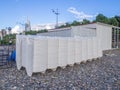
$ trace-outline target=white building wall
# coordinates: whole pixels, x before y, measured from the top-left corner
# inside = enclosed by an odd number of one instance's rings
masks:
[[[107,25],[103,24],[105,25],[99,24],[97,24],[97,38],[100,39],[102,49],[104,50],[108,50],[112,48],[112,26]]]
[[[68,53],[67,57],[68,55],[67,60],[67,64],[71,65],[75,63],[75,48],[76,50],[75,46],[76,42],[75,38],[68,38],[67,42],[68,40],[68,45],[67,48],[68,48],[67,55]]]
[[[48,67],[49,69],[53,68],[57,68],[59,55],[59,49],[58,51],[59,46],[59,42],[58,38],[50,38],[49,36],[48,43]]]
[[[28,75],[32,75],[34,63],[33,62],[34,54],[33,56],[34,50],[34,39],[33,38],[29,38],[27,41],[27,53],[26,58],[27,56],[26,63],[26,70]],[[28,62],[29,62],[29,63],[28,64]]]
[[[95,37],[96,35],[96,28],[92,27],[88,27],[78,26],[71,26],[73,27],[63,30],[62,29],[57,31],[58,30],[54,31],[53,31],[42,33],[36,34],[40,36],[45,36],[58,37],[77,37],[75,36],[80,37]]]
[[[17,35],[16,44],[16,55],[17,67],[19,70],[22,66],[25,67],[28,75],[31,76],[33,72],[42,72],[46,70],[47,69],[52,69],[57,67],[60,66],[62,67],[67,65],[70,64],[78,63],[90,59],[97,58],[102,56],[102,52],[103,50],[107,50],[112,48],[112,26],[107,25],[99,23],[95,24],[94,23],[91,27],[90,25],[82,26],[82,28],[78,26],[76,27],[72,27],[72,29],[70,30],[56,32],[58,33],[56,35],[55,32],[49,33],[46,34],[48,35],[38,36],[27,36]],[[46,36],[50,36],[51,37],[46,37]],[[67,36],[72,36],[70,37]],[[88,29],[85,29],[86,28]]]
[[[46,70],[47,69],[53,69],[58,67],[59,66],[63,67],[70,64],[79,63],[82,61],[85,61],[89,59],[97,58],[101,56],[102,56],[102,50],[97,47],[100,45],[97,45],[102,43],[98,43],[97,39],[95,37],[93,38],[76,38],[70,37],[72,38],[64,37],[42,37],[38,36],[38,37],[29,36],[17,36],[17,41],[16,45],[17,47],[16,51],[17,55],[16,53],[17,68],[20,69],[21,67],[25,67],[28,75],[31,76],[33,72],[42,72]],[[24,44],[26,44],[26,45],[24,48]],[[25,38],[23,39],[22,37],[23,37]],[[23,43],[23,44],[21,44],[19,43]],[[92,52],[91,53],[91,54],[88,53]],[[101,52],[101,53],[97,53],[100,52]],[[94,41],[94,45],[93,43]]]
[[[40,37],[42,38],[35,38],[34,40],[33,47],[34,45],[33,54],[32,53],[33,56],[33,72],[40,72],[45,71],[48,66],[48,39],[44,37]]]
[[[44,33],[40,33],[36,35],[40,36],[44,36],[57,37],[71,37],[71,29],[66,29],[68,30],[62,30],[56,31],[52,31]]]
[[[72,26],[71,33],[72,38],[73,37],[77,36],[82,37],[95,37],[96,35],[96,28],[91,27],[87,27],[83,26],[85,27],[81,26],[74,26],[73,28]]]
[[[82,47],[82,39],[78,38],[76,38],[75,41],[75,63],[78,63],[82,61],[83,60],[82,57],[83,54],[82,49],[83,45]]]
[[[59,49],[58,47],[59,52],[58,65],[59,66],[66,66],[67,65],[68,55],[68,42],[67,38],[59,38]]]
[[[17,63],[16,61],[17,65],[17,69],[18,67],[19,71],[22,66],[22,50],[21,52],[22,48],[22,38],[21,40],[22,36],[18,36],[17,34],[16,39],[16,57]]]

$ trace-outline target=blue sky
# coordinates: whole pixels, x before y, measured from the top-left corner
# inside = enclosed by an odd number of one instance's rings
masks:
[[[30,20],[32,25],[38,24],[55,23],[56,19],[55,15],[56,14],[52,13],[51,9],[55,9],[56,11],[57,7],[60,13],[59,18],[59,22],[70,22],[74,20],[81,20],[84,18],[86,18],[90,20],[93,20],[98,13],[101,13],[108,17],[111,17],[116,15],[120,15],[120,0],[114,0],[116,1],[110,0],[0,0],[0,29],[3,28],[10,26],[13,27],[15,26],[17,22],[25,22],[25,21],[27,18],[27,16]]]

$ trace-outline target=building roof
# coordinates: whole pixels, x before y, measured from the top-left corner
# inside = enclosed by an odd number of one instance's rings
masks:
[[[98,24],[111,27],[114,28],[120,29],[120,27],[115,26],[103,23],[97,22],[97,24]]]
[[[86,24],[74,26],[62,28],[54,29],[49,29],[48,33],[49,32],[54,32],[67,30],[71,30],[72,28],[73,27],[83,27],[89,29],[96,29],[96,25],[98,24],[99,25],[108,26],[108,27],[120,29],[120,27],[115,26],[103,23],[97,22],[92,23]],[[92,27],[92,25],[93,25],[93,26]],[[46,33],[46,32],[45,31],[45,33]]]

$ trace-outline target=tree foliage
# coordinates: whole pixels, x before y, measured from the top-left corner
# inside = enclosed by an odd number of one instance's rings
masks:
[[[111,17],[113,18],[109,18],[109,23],[110,25],[119,26],[119,22],[115,19],[117,18]]]
[[[72,26],[76,26],[84,24],[87,24],[92,23],[88,20],[86,19],[82,19],[84,20],[80,22],[81,21],[75,21],[75,19],[72,23],[68,22],[64,24],[66,25],[62,25],[58,27],[60,28],[63,28]]]
[[[83,19],[82,24],[89,24],[91,22],[89,20],[85,19]]]
[[[104,14],[99,14],[95,17],[97,18],[93,21],[95,22],[99,22],[112,25],[116,26],[120,26],[120,16],[117,16],[109,18],[103,15]]]
[[[76,21],[73,21],[71,24],[71,26],[75,26],[80,25],[80,22]]]
[[[103,14],[99,14],[96,16],[96,20],[94,21],[104,23],[108,24],[109,23],[109,19],[105,16]]]
[[[118,23],[119,28],[120,26],[120,16],[115,16],[116,19]]]
[[[36,31],[35,30],[25,31],[25,35],[36,35],[38,33],[43,33],[48,31],[45,29],[44,30],[40,30]]]
[[[15,43],[16,39],[16,34],[9,34],[11,35],[7,35],[3,37],[3,40],[0,40],[0,44],[3,45],[15,44],[16,42]]]
[[[13,44],[13,46],[16,42],[16,34],[11,34],[4,36],[2,41],[1,39],[0,41],[0,45],[6,45]],[[25,32],[26,35],[37,35],[35,34],[39,33],[47,32],[47,30],[46,30],[32,31],[33,30]]]
[[[79,22],[81,21],[73,21],[72,23],[68,22],[64,25],[62,25],[58,28],[62,28],[67,27],[80,25],[84,24],[88,24],[92,22],[94,23],[95,22],[99,22],[112,25],[117,26],[119,26],[120,28],[120,16],[117,16],[109,18],[102,14],[98,14],[96,17],[96,19],[92,21],[86,20],[88,19],[83,19],[83,21]]]

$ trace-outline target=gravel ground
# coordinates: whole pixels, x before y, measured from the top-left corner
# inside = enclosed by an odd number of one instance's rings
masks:
[[[103,57],[99,59],[90,61],[85,62],[87,63],[76,64],[73,66],[67,66],[65,69],[59,68],[58,67],[56,71],[48,70],[47,70],[45,74],[39,73],[33,74],[33,76],[31,77],[27,76],[25,69],[17,70],[15,63],[13,65],[11,68],[1,69],[0,70],[0,90],[120,90],[120,50],[113,50],[111,51],[107,51],[103,52],[105,53]]]

